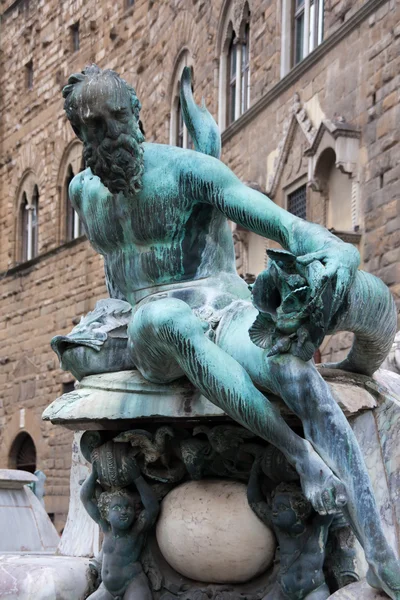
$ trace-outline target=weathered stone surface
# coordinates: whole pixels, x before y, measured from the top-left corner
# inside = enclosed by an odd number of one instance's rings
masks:
[[[0,489],[18,489],[23,487],[24,485],[36,482],[38,478],[33,474],[25,471],[14,469],[0,469]]]
[[[89,583],[87,575],[89,563],[88,559],[52,556],[0,555],[0,597],[9,600],[56,600],[82,600],[86,598],[89,587]]]
[[[376,499],[383,527],[388,541],[393,548],[398,549],[398,540],[396,534],[396,520],[394,499],[389,488],[385,465],[383,460],[381,436],[383,432],[376,421],[376,413],[369,411],[356,417],[352,425],[363,455],[375,494]],[[400,463],[398,463],[396,471],[398,472]],[[395,435],[394,428],[391,435]]]
[[[153,418],[157,417],[168,418],[183,418],[188,419],[203,416],[223,416],[224,412],[206,399],[185,379],[165,385],[155,384],[146,381],[138,371],[126,371],[122,372],[90,376],[83,379],[79,384],[76,390],[57,399],[44,411],[43,418],[73,429],[123,429],[127,427],[126,420]]]
[[[56,530],[51,522],[40,501],[31,490],[25,484],[38,479],[34,476],[23,471],[12,470],[8,478],[6,470],[2,470],[0,484],[0,552],[21,552],[54,553],[59,542],[59,537]]]
[[[245,582],[265,571],[272,561],[276,544],[272,531],[259,521],[248,505],[245,485],[237,482],[210,480],[204,480],[200,482],[191,482],[183,484],[172,491],[164,498],[157,526],[157,542],[164,557],[171,566],[181,574],[194,580],[212,583],[230,583]]]
[[[126,419],[146,419],[159,417],[166,418],[191,419],[199,417],[220,417],[224,415],[223,411],[200,394],[189,381],[184,378],[169,384],[153,384],[144,379],[137,370],[88,376],[78,383],[75,390],[56,399],[43,413],[43,418],[74,430],[85,429],[126,429]],[[354,415],[364,410],[377,407],[379,395],[379,388],[372,379],[336,370],[321,368],[320,371],[330,385],[334,398],[347,416]],[[274,402],[288,421],[297,420],[280,399],[268,393],[268,398]],[[386,388],[381,384],[383,394]]]
[[[343,588],[330,596],[330,600],[387,600],[388,597],[382,592],[380,592],[372,588],[367,584],[366,580],[362,580],[362,581],[352,584]]]
[[[90,465],[83,457],[79,446],[82,432],[75,432],[72,447],[72,460],[70,482],[70,499],[68,515],[65,527],[57,550],[58,554],[66,556],[88,557],[95,556],[100,550],[99,528],[95,522],[91,519],[84,508],[80,498],[81,484],[89,474],[90,469]]]

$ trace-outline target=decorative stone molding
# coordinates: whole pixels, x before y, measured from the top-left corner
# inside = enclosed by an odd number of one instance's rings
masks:
[[[82,170],[83,157],[82,156],[83,147],[81,142],[75,138],[65,147],[64,144],[62,153],[55,162],[55,166],[59,168],[54,180],[58,182],[56,191],[58,200],[58,238],[57,240],[58,244],[63,243],[67,240],[67,191],[65,185],[69,165],[75,175]]]
[[[193,67],[193,57],[190,51],[187,47],[182,47],[175,60],[173,71],[173,76],[169,87],[170,103],[171,108],[170,113],[170,145],[177,145],[178,141],[177,137],[177,133],[179,118],[179,103],[180,81],[184,67],[186,66]],[[186,126],[184,124],[183,139],[184,137],[183,147],[187,148],[187,140],[188,134]]]
[[[300,126],[308,145],[312,146],[315,140],[317,133],[311,121],[308,116],[306,109],[301,104],[299,95],[297,92],[293,98],[293,102],[290,111],[290,116],[285,122],[283,128],[283,136],[278,146],[278,155],[274,162],[274,167],[272,172],[268,179],[267,186],[267,194],[273,198],[276,193],[290,149],[292,145],[297,125]]]
[[[229,45],[232,32],[232,28],[238,36],[240,34],[243,22],[246,16],[246,11],[250,12],[249,0],[225,0],[220,14],[219,23],[220,23],[217,38],[216,58],[218,61],[221,54],[227,51],[227,46]]]
[[[242,34],[241,30],[243,26],[244,21],[250,11],[249,3],[248,0],[233,0],[233,24],[234,28],[238,35]]]
[[[45,166],[42,160],[37,160],[37,154],[31,144],[27,143],[17,157],[11,184],[9,188],[9,195],[10,201],[14,209],[14,213],[18,212],[21,197],[23,192],[27,192],[28,199],[33,195],[25,189],[28,181],[31,182],[33,176],[34,182],[32,185],[37,185],[41,194],[45,184]]]
[[[322,122],[312,141],[310,147],[304,154],[310,158],[310,170],[309,175],[310,181],[314,179],[315,170],[320,156],[325,149],[330,147],[335,151],[336,157],[336,165],[342,172],[353,176],[357,168],[360,139],[361,134],[355,127],[347,123],[342,116],[338,120],[332,121],[327,119]]]
[[[307,57],[287,73],[283,78],[255,103],[238,119],[231,124],[222,133],[222,144],[227,142],[273,103],[286,91],[298,83],[301,78],[316,64],[352,32],[358,28],[371,14],[388,1],[386,0],[367,0],[363,6],[311,53]]]
[[[359,130],[347,123],[343,117],[339,117],[333,121],[327,119],[322,121],[313,142],[310,147],[305,153],[309,160],[308,171],[308,176],[311,188],[315,191],[323,193],[323,185],[320,180],[318,170],[319,161],[324,151],[329,148],[333,150],[336,156],[335,163],[335,167],[340,170],[343,174],[348,175],[352,181],[351,188],[351,218],[353,229],[359,224],[359,185],[357,178],[358,161],[361,135]],[[358,238],[361,236],[357,233]]]

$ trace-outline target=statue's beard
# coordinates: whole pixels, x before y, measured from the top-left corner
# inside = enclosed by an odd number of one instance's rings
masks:
[[[91,168],[92,172],[101,179],[102,183],[108,188],[111,193],[116,194],[121,191],[126,197],[136,193],[142,188],[141,181],[144,168],[143,151],[141,144],[134,136],[122,133],[115,139],[107,135],[99,145],[84,144],[83,154],[86,166]]]

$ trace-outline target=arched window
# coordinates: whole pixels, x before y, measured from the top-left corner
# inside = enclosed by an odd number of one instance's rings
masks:
[[[229,74],[227,96],[227,102],[228,124],[231,124],[235,120],[236,110],[236,94],[237,72],[237,52],[236,37],[234,32],[232,32],[228,55],[228,60]]]
[[[9,456],[9,468],[27,471],[33,473],[36,471],[36,449],[33,440],[29,434],[25,432],[21,432],[17,436],[12,444]]]
[[[84,165],[82,155],[82,144],[75,140],[67,148],[62,159],[58,179],[58,186],[60,201],[60,242],[63,243],[78,238],[84,234],[83,224],[80,220],[78,215],[71,204],[69,197],[69,186],[72,180],[78,173],[84,169]]]
[[[249,50],[250,36],[250,29],[248,21],[244,28],[242,43],[241,42],[242,48],[241,75],[241,115],[249,108],[250,100],[250,54]]]
[[[193,142],[184,123],[182,110],[180,100],[180,81],[184,67],[187,66],[192,66],[192,62],[190,54],[188,50],[184,49],[180,54],[174,69],[174,75],[171,86],[171,111],[170,134],[170,144],[183,148],[192,149],[193,147]]]
[[[18,262],[25,262],[34,258],[38,255],[39,229],[39,189],[35,182],[35,175],[31,172],[24,178],[20,188],[18,205],[19,207],[18,212],[17,247],[16,258]]]
[[[71,164],[69,164],[64,184],[64,200],[66,204],[65,210],[66,216],[66,237],[67,241],[75,239],[79,237],[84,233],[82,224],[77,213],[74,209],[69,199],[69,186],[71,182],[75,175]]]
[[[250,105],[250,12],[248,3],[244,2],[241,11],[233,11],[233,3],[225,3],[224,16],[220,27],[217,52],[218,50],[220,58],[219,77],[219,126],[222,131],[247,111]]]

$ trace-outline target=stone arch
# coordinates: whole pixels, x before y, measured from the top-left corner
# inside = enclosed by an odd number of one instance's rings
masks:
[[[318,184],[318,190],[324,200],[325,208],[325,220],[327,228],[340,232],[348,232],[353,230],[352,207],[352,182],[349,176],[336,167],[337,157],[334,148],[327,146],[318,157],[314,173],[314,183]]]
[[[232,43],[237,44],[237,52],[240,53],[237,64],[241,64],[241,58],[242,46],[245,35],[246,26],[250,24],[250,5],[248,0],[225,0],[221,9],[218,28],[216,44],[216,59],[219,64],[218,118],[218,123],[222,132],[228,124],[227,107],[228,71],[229,53]],[[239,107],[239,98],[241,98],[241,77],[237,77],[237,98],[236,102]],[[241,109],[236,109],[235,120],[241,113]],[[243,46],[248,48],[248,43]],[[248,110],[245,106],[244,110]]]
[[[58,215],[59,243],[63,243],[79,235],[74,235],[69,235],[68,228],[68,215],[71,210],[69,206],[68,191],[66,183],[68,176],[71,172],[73,176],[82,171],[84,167],[82,154],[83,146],[79,139],[75,138],[66,146],[59,163],[59,167],[57,177],[57,191]],[[80,233],[79,224],[77,220],[78,226],[78,234]]]
[[[36,214],[36,218],[38,218],[37,211],[40,199],[40,191],[38,186],[36,173],[29,167],[23,174],[20,182],[15,194],[14,202],[13,253],[13,262],[18,263],[23,262],[26,258],[23,251],[24,235],[23,229],[24,221],[24,213],[26,209],[31,210],[35,210]],[[36,230],[36,236],[38,233],[38,226]],[[34,254],[37,255],[37,247]],[[37,246],[38,240],[35,241]]]
[[[10,464],[9,458],[12,451],[13,444],[19,434],[24,433],[28,434],[33,441],[36,451],[36,455],[37,469],[43,469],[43,461],[47,459],[49,455],[49,448],[48,443],[43,434],[45,430],[48,434],[49,425],[41,421],[40,412],[36,414],[35,409],[26,408],[22,408],[13,413],[7,421],[6,425],[3,430],[3,442],[1,446],[0,460],[2,464],[6,465]]]
[[[310,147],[305,153],[309,160],[309,174],[310,186],[315,193],[325,194],[329,184],[326,225],[329,228],[334,228],[336,232],[344,233],[347,241],[354,241],[348,237],[350,232],[356,233],[354,243],[358,243],[360,235],[358,231],[359,227],[359,192],[358,169],[360,142],[360,133],[356,127],[346,122],[344,118],[339,116],[334,122],[327,119],[322,121]],[[335,204],[331,201],[335,195]],[[329,167],[329,175],[326,174]]]
[[[167,93],[170,99],[171,91],[172,79],[175,67],[179,58],[180,53],[185,49],[189,50],[194,64],[199,53],[199,46],[200,44],[199,33],[194,16],[189,10],[183,10],[178,13],[174,22],[174,36],[170,36],[167,40],[166,49],[165,73],[168,78]]]
[[[219,19],[216,43],[216,60],[220,58],[221,54],[227,51],[231,36],[234,29],[235,18],[234,17],[234,4],[233,0],[225,0],[222,6]]]
[[[19,211],[23,194],[28,188],[31,193],[35,184],[39,192],[39,197],[44,193],[46,181],[46,175],[45,166],[43,161],[38,154],[37,149],[32,148],[31,144],[27,143],[19,152],[15,161],[12,178],[9,187],[9,213],[10,217],[9,240],[9,256],[11,265],[16,265],[20,258],[19,254],[21,238],[19,229],[20,223],[20,218]]]
[[[33,473],[36,471],[37,461],[37,453],[34,441],[27,431],[22,431],[17,434],[13,441],[9,452],[8,461],[8,465],[10,469],[24,470]]]
[[[245,28],[247,23],[249,23],[250,19],[250,6],[247,0],[244,2],[236,3],[235,10],[235,19],[236,27],[238,31],[238,36],[243,37]]]
[[[193,58],[187,45],[181,49],[176,58],[174,64],[171,81],[169,86],[170,110],[170,145],[178,145],[178,137],[177,133],[178,127],[180,101],[179,97],[180,89],[180,80],[184,67],[187,66],[193,68]],[[186,142],[183,143],[183,147],[187,147],[187,131],[184,125],[184,137],[186,137]]]

